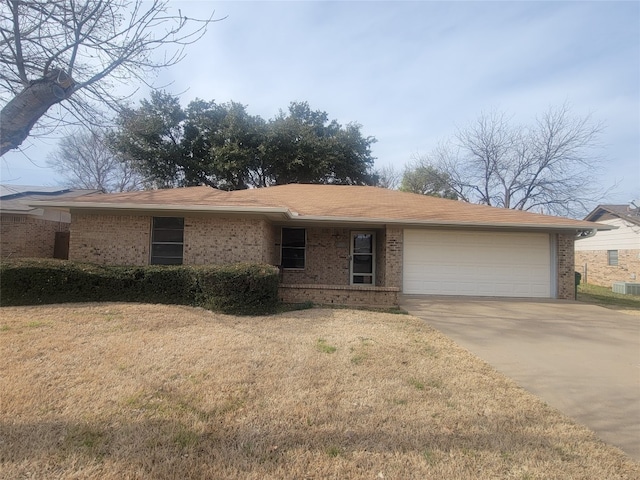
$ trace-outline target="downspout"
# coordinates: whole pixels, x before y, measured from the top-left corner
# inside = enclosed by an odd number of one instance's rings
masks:
[[[585,230],[581,230],[576,232],[576,240],[590,238],[596,235],[597,229],[593,229]],[[575,299],[577,299],[578,286],[579,278],[578,280],[579,273],[576,273],[576,282],[574,287],[575,289]],[[586,283],[587,279],[587,263],[584,263],[584,269],[583,274],[584,278],[583,283]],[[574,267],[575,270],[575,264]]]
[[[584,230],[580,230],[576,232],[576,239],[583,239],[590,238],[596,235],[597,231],[597,229],[593,228],[595,229]]]

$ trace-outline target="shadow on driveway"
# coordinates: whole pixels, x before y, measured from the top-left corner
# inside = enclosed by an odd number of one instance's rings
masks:
[[[401,297],[401,307],[443,333],[552,406],[595,431],[601,439],[620,448],[636,460],[640,460],[640,317],[630,315],[596,306],[565,301],[416,296],[409,295]]]

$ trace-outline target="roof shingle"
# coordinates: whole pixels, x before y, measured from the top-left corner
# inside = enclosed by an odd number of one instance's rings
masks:
[[[481,226],[488,227],[520,227],[562,229],[591,229],[605,226],[582,220],[576,220],[522,211],[485,206],[368,186],[290,184],[263,188],[227,192],[203,186],[161,190],[98,195],[92,195],[62,203],[56,206],[70,208],[88,208],[131,209],[135,208],[160,210],[169,207],[183,207],[187,210],[198,208],[206,211],[208,206],[217,211],[241,207],[258,212],[262,209],[286,209],[297,220],[419,224]]]

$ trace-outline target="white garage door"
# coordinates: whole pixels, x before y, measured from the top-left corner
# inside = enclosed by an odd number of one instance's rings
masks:
[[[550,235],[542,233],[473,232],[463,231],[432,231],[407,229],[404,234],[403,277],[403,293],[410,294],[527,297],[551,297],[552,288]]]

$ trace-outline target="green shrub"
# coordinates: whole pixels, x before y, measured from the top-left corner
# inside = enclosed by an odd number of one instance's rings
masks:
[[[229,313],[250,315],[254,314],[274,312],[278,304],[278,284],[279,278],[277,268],[269,265],[243,264],[235,264],[235,265],[221,266],[214,269],[208,268],[198,268],[197,275],[201,294],[197,300],[200,305],[209,309]]]
[[[260,314],[274,312],[278,304],[278,269],[268,265],[242,264],[223,266],[103,266],[51,259],[18,259],[0,263],[0,305],[31,305],[74,302],[119,301],[195,305],[232,314]]]

